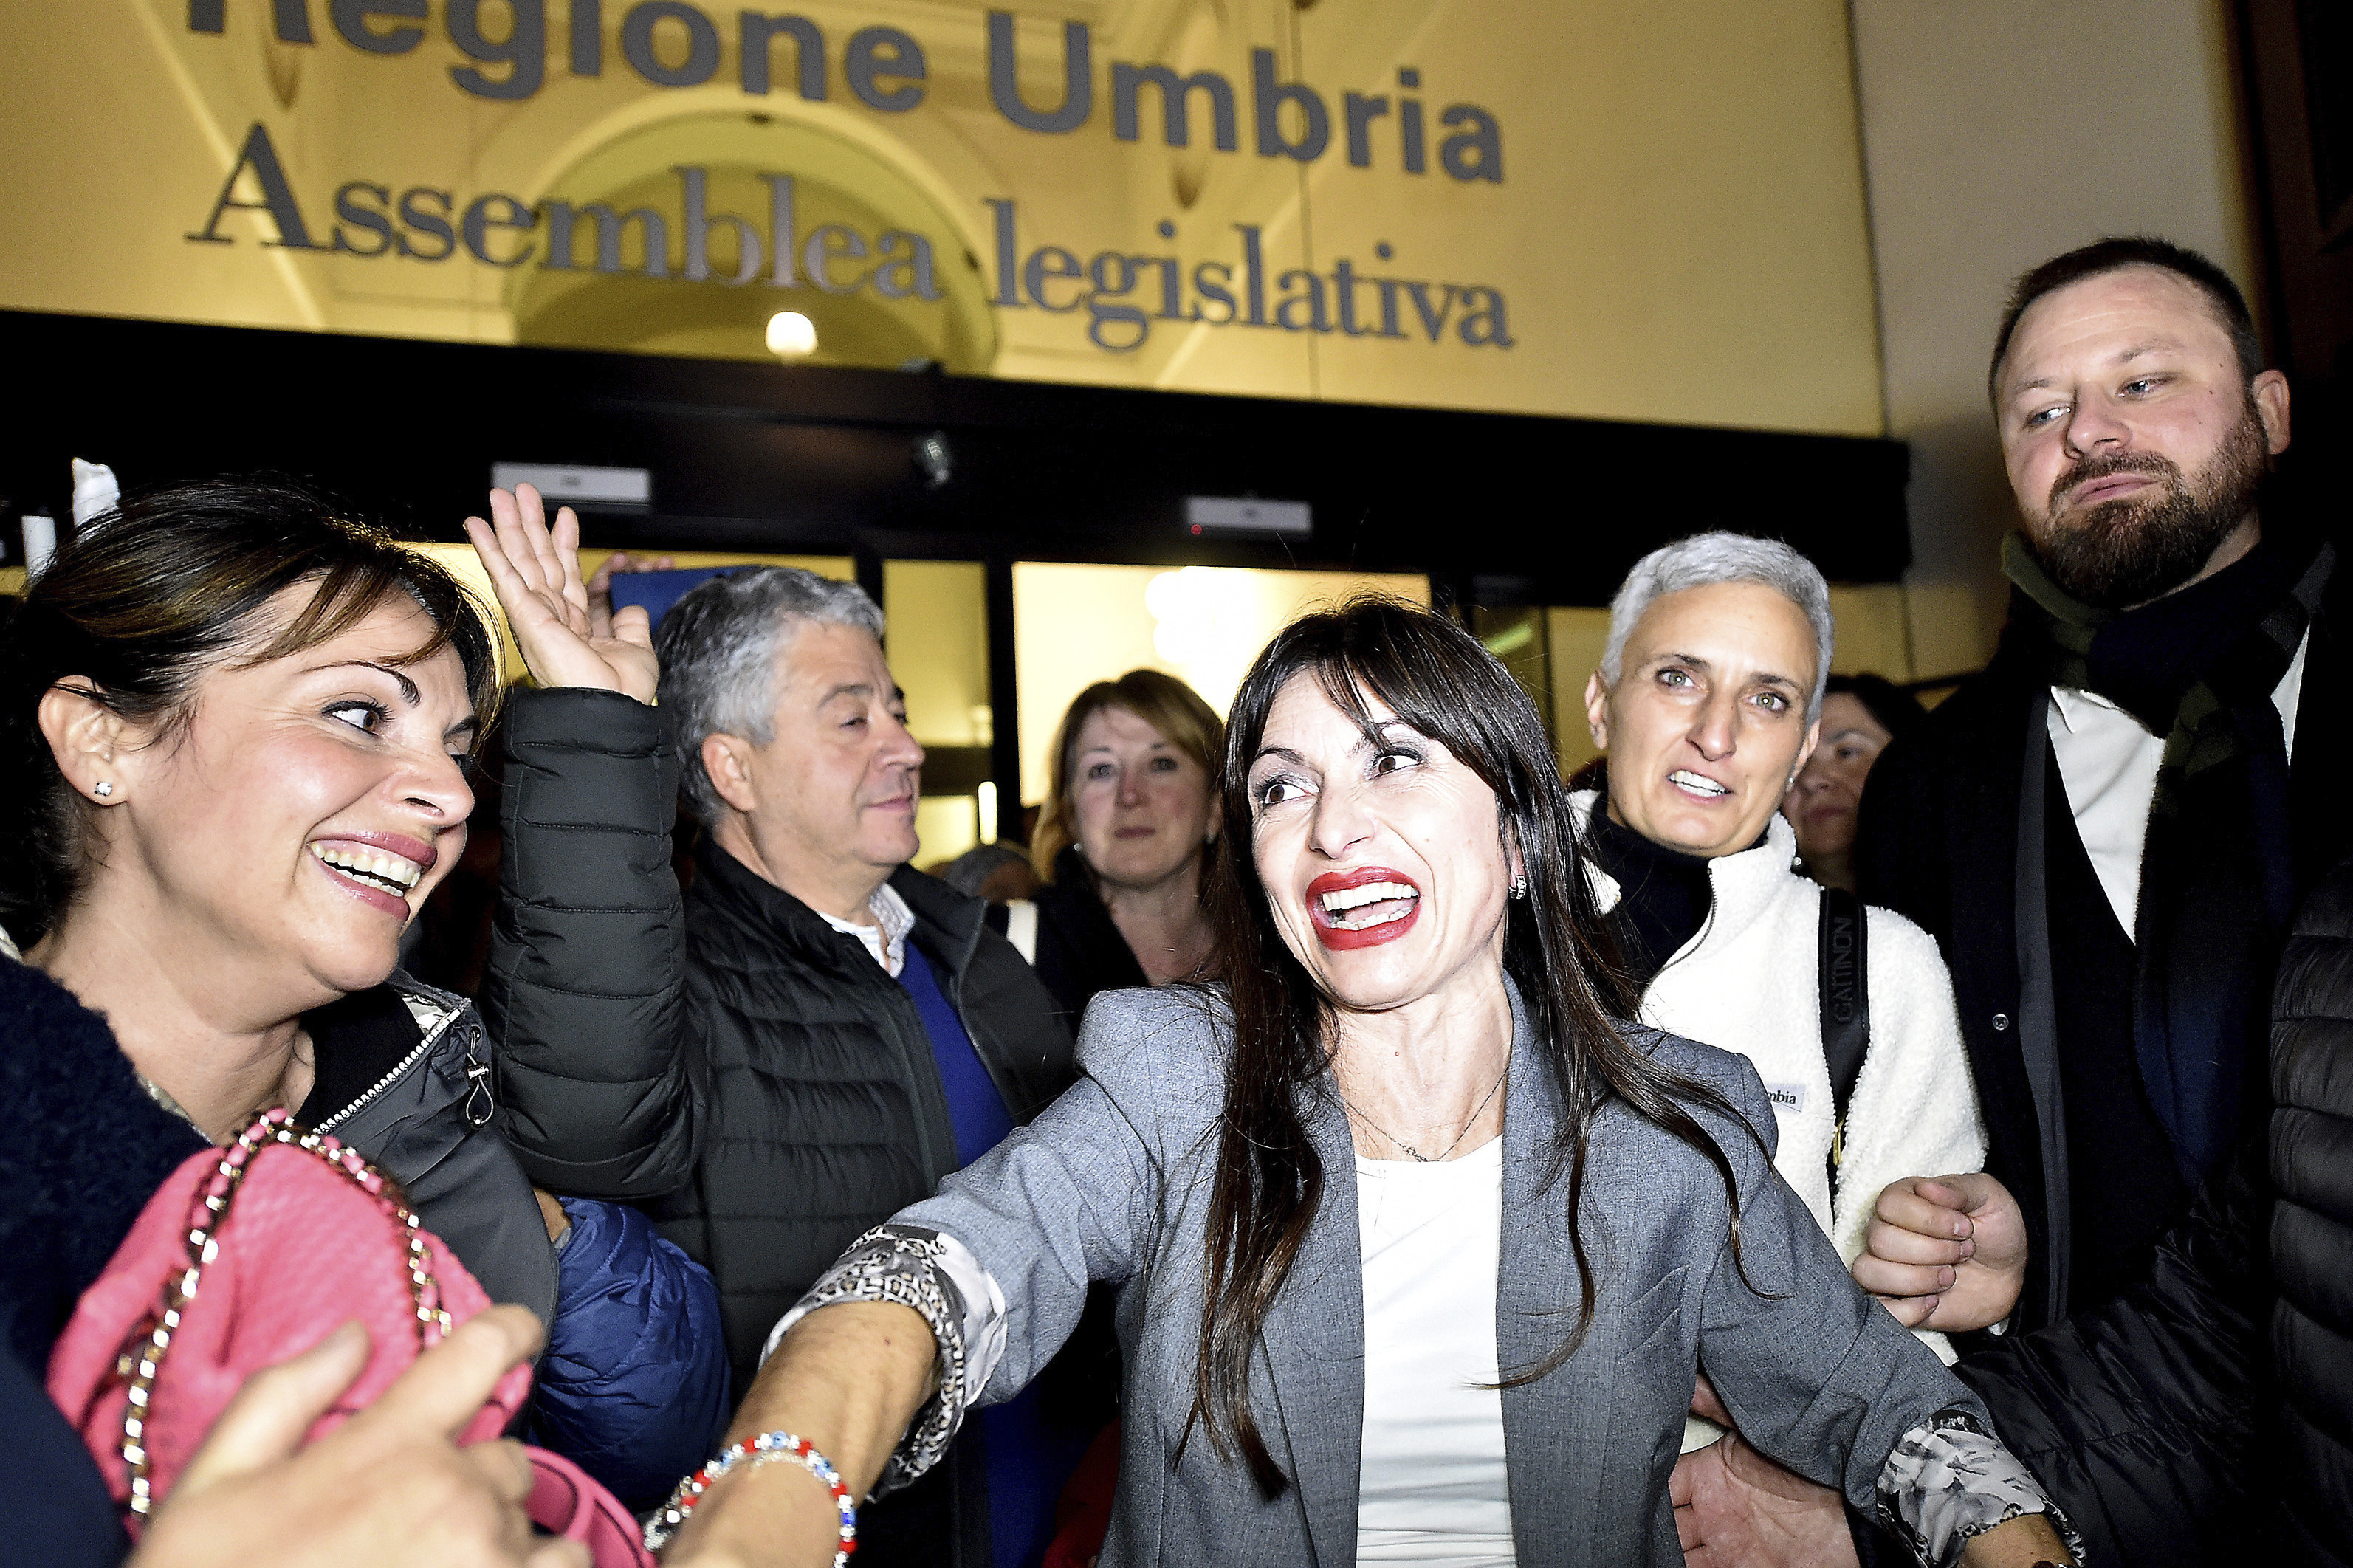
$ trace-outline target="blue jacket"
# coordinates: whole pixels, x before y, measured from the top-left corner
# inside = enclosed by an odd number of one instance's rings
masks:
[[[715,1452],[731,1411],[728,1363],[717,1291],[707,1270],[656,1232],[644,1213],[626,1205],[564,1196],[560,1201],[573,1226],[558,1253],[558,1304],[541,1363],[527,1439],[569,1458],[635,1509],[649,1508]]]

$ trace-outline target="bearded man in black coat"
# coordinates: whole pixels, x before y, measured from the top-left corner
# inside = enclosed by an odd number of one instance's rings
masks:
[[[2215,1561],[2243,1544],[2265,1318],[2263,1132],[2272,1104],[2263,1068],[2274,980],[2298,903],[2348,851],[2349,817],[2332,795],[2345,770],[2346,586],[2332,543],[2267,500],[2274,461],[2290,442],[2288,383],[2267,368],[2240,290],[2206,258],[2156,239],[2108,239],[2046,263],[2021,279],[1998,334],[1989,387],[2022,527],[2004,542],[2012,612],[1994,660],[1880,760],[1865,796],[1858,858],[1863,891],[1936,934],[1951,969],[1989,1133],[1988,1178],[1891,1187],[1858,1279],[1892,1298],[1905,1321],[1957,1331],[1989,1328],[1960,1368],[2004,1424],[2050,1438],[2040,1469],[2099,1557],[2145,1563]]]

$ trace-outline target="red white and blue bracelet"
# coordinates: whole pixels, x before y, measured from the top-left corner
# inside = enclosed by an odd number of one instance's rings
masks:
[[[649,1552],[663,1548],[697,1506],[710,1485],[741,1465],[755,1466],[776,1461],[795,1463],[807,1469],[828,1488],[839,1515],[838,1545],[832,1559],[832,1568],[846,1568],[856,1550],[857,1513],[854,1500],[835,1467],[805,1438],[779,1429],[733,1445],[681,1481],[646,1528],[644,1545]]]

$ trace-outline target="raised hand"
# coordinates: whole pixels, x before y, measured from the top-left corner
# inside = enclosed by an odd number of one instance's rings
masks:
[[[561,508],[552,527],[546,523],[543,500],[533,486],[522,485],[512,493],[493,489],[490,496],[492,522],[473,516],[465,521],[466,531],[482,562],[533,677],[543,688],[575,687],[617,691],[649,704],[654,700],[659,673],[645,610],[633,605],[612,615],[607,596],[602,615],[595,611],[578,568],[578,522],[571,508]]]
[[[1878,1297],[1905,1326],[1954,1332],[1984,1328],[2008,1318],[2022,1288],[2028,1256],[2027,1235],[2016,1198],[1996,1179],[1980,1172],[1936,1177],[1907,1177],[1883,1189],[1852,1274],[1859,1285]]]

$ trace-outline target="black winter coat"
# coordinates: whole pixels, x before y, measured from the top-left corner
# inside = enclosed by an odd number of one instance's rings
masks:
[[[206,1141],[147,1096],[105,1022],[38,970],[0,958],[0,1116],[13,1132],[0,1147],[0,1315],[19,1363],[39,1373],[79,1296],[100,1274],[158,1184]],[[447,1242],[495,1300],[522,1302],[549,1321],[555,1302],[556,1260],[527,1180],[493,1130],[486,1076],[480,1024],[467,1004],[400,977],[306,1017],[320,1064],[317,1086],[299,1118],[334,1132],[400,1183],[425,1226]]]
[[[2041,681],[2040,664],[2015,638],[2016,620],[1992,662],[1887,751],[1873,770],[1863,801],[1856,858],[1864,898],[1898,910],[1936,937],[1949,970],[1988,1133],[1987,1170],[2009,1185],[2025,1213],[2032,1252],[2020,1313],[2030,1328],[2043,1322],[2052,1236],[2036,1109],[2014,1021],[2021,1013],[2015,908],[2020,796],[2030,709]],[[2311,628],[2289,782],[2290,828],[2299,891],[2312,888],[2353,848],[2353,815],[2343,810],[2340,783],[2353,765],[2353,727],[2347,726],[2342,695],[2352,675],[2353,572],[2340,563]]]
[[[955,1136],[927,1033],[913,999],[860,943],[711,845],[682,901],[669,861],[676,765],[657,710],[614,693],[562,689],[520,695],[508,713],[501,898],[484,994],[509,1139],[538,1181],[566,1192],[646,1203],[666,1235],[712,1271],[741,1394],[774,1323],[860,1232],[931,1193],[958,1165]],[[915,916],[914,932],[1009,1111],[1022,1122],[1067,1086],[1074,1075],[1071,1037],[1020,953],[985,923],[985,904],[904,867],[891,880]],[[861,1560],[953,1562],[950,1539],[986,1548],[985,1511],[944,1497],[950,1469],[962,1489],[976,1479],[972,1445],[959,1442],[960,1462],[894,1502],[902,1520],[921,1509],[939,1531],[914,1551],[861,1536]]]
[[[2031,1468],[2084,1536],[2092,1562],[2193,1565],[2257,1560],[2353,1568],[2353,861],[2323,883],[2301,910],[2275,986],[2271,1064],[2276,1106],[2268,1126],[2220,1167],[2159,1247],[2150,1279],[2102,1305],[1964,1357],[1955,1372],[1985,1399],[2006,1445]]]
[[[2197,1568],[2252,1560],[2267,1466],[2254,1458],[2266,1384],[2262,1328],[2270,1294],[2261,1237],[2270,1196],[2260,1135],[2225,1160],[2204,1185],[2185,1218],[2163,1237],[2148,1280],[2048,1328],[2006,1337],[1964,1357],[1953,1371],[1985,1400],[2006,1447],[2030,1467],[2084,1539],[2087,1563],[2133,1563],[2137,1568]]]
[[[37,1382],[46,1375],[48,1356],[81,1294],[100,1276],[155,1189],[185,1159],[208,1146],[199,1132],[148,1097],[104,1020],[37,970],[0,956],[0,1123],[9,1131],[0,1143],[0,1328],[15,1358]]]
[[[2305,905],[2284,962],[2276,994],[2271,1079],[2276,1103],[2270,1137],[2270,1173],[2278,1195],[2269,1217],[2270,1258],[2278,1293],[2266,1326],[2280,1398],[2276,1431],[2281,1548],[2288,1561],[2346,1568],[2353,1563],[2353,864],[2339,869]]]
[[[1036,974],[1054,996],[1068,1026],[1075,1036],[1088,1002],[1103,991],[1146,986],[1148,979],[1094,887],[1092,876],[1075,847],[1069,847],[1055,858],[1055,880],[1041,886],[1032,897],[1039,912],[1035,960]]]

